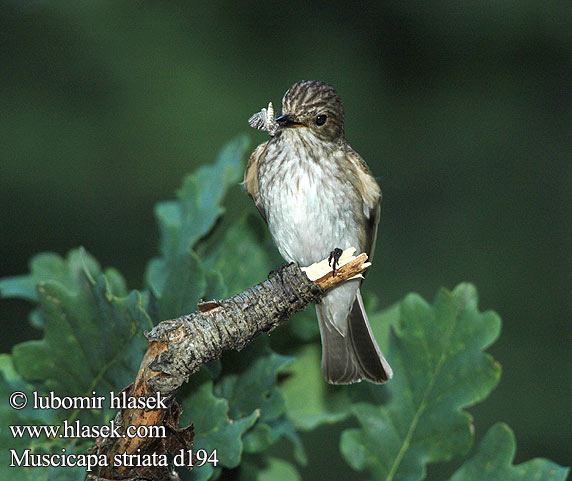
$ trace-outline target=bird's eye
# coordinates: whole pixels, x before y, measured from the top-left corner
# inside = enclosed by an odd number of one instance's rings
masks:
[[[315,122],[317,126],[321,126],[325,124],[327,119],[327,115],[322,114],[317,116]]]

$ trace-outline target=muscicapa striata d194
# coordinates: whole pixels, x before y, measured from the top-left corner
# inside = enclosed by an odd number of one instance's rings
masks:
[[[268,105],[272,118],[268,120],[264,109],[257,123],[272,122],[271,139],[257,147],[251,156],[244,177],[244,185],[267,223],[278,250],[287,261],[307,266],[334,254],[334,270],[340,249],[354,247],[372,258],[380,212],[381,191],[365,162],[351,147],[344,136],[344,113],[341,98],[331,85],[317,81],[300,81],[293,85],[282,98],[282,114],[274,120],[272,106]],[[354,279],[339,285],[330,290],[316,307],[322,342],[322,372],[327,381],[334,384],[347,384],[365,379],[377,383],[387,382],[392,377],[392,370],[380,351],[371,330],[360,293],[361,279]]]

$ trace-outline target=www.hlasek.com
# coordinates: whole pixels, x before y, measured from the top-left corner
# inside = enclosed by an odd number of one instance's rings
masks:
[[[115,454],[111,460],[103,454],[68,453],[64,447],[59,452],[39,454],[29,449],[20,452],[10,448],[10,467],[84,467],[89,472],[98,467],[135,467],[168,466],[169,460],[166,454],[152,453],[141,453],[139,448],[135,453],[125,453]],[[82,424],[79,420],[65,420],[59,425],[10,425],[9,428],[13,438],[63,438],[165,438],[167,434],[164,426],[156,425],[130,425],[124,428],[112,420],[106,425],[95,426]],[[130,397],[124,392],[117,394],[110,391],[109,396],[97,396],[93,391],[92,396],[60,397],[51,392],[44,396],[34,392],[32,396],[32,408],[42,410],[53,409],[74,410],[89,409],[93,410],[102,409],[105,401],[109,400],[108,406],[112,409],[142,409],[151,410],[168,409],[168,405],[159,393],[149,397]],[[203,449],[193,450],[181,450],[169,459],[176,467],[199,467],[208,463],[216,468],[218,461],[216,448],[210,453]],[[28,397],[24,392],[18,391],[11,394],[9,403],[13,409],[20,410],[27,406],[29,401]]]

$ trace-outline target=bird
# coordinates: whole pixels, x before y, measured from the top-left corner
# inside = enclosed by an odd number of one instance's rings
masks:
[[[325,82],[302,80],[294,84],[283,96],[281,114],[275,119],[266,117],[274,114],[270,103],[268,113],[263,108],[262,119],[254,119],[259,124],[272,125],[271,138],[257,147],[250,157],[244,175],[243,185],[267,224],[276,247],[285,260],[305,266],[329,257],[335,274],[336,263],[343,249],[354,247],[372,258],[380,215],[381,190],[364,160],[350,145],[344,136],[344,110],[341,98],[334,88]],[[322,345],[321,370],[326,381],[331,384],[348,384],[364,380],[380,384],[387,382],[393,374],[372,333],[360,290],[363,279],[352,279],[336,286],[327,292],[316,308]]]

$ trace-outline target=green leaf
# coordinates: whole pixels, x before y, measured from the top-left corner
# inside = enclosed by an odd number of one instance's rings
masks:
[[[463,464],[451,477],[449,481],[470,481],[474,480],[485,481],[565,481],[570,470],[545,459],[536,458],[516,466],[512,464],[516,449],[515,439],[511,430],[506,424],[498,423],[489,430],[481,442],[474,456]]]
[[[318,341],[320,338],[319,328],[314,306],[310,306],[304,311],[297,313],[290,319],[286,325],[286,328],[293,339],[304,342]]]
[[[306,430],[311,430],[324,423],[330,424],[341,421],[350,415],[351,400],[345,387],[332,386],[326,383],[321,372],[321,347],[316,344],[309,344],[302,347],[298,352],[294,360],[284,371],[289,375],[279,386],[284,395],[288,415],[297,429]]]
[[[22,276],[8,277],[0,279],[0,293],[2,297],[16,297],[36,302],[40,301],[36,287],[40,282],[49,281],[57,283],[65,287],[71,292],[77,292],[86,281],[85,273],[96,273],[101,271],[99,264],[95,259],[87,254],[84,249],[75,249],[70,251],[65,259],[54,253],[42,253],[33,257],[29,263],[30,273]],[[116,286],[115,295],[126,294],[125,284]]]
[[[498,337],[501,319],[493,312],[479,313],[477,306],[477,294],[473,285],[461,284],[452,292],[441,289],[432,307],[417,295],[408,295],[400,305],[400,315],[396,331],[391,340],[387,356],[394,369],[394,379],[386,385],[390,396],[390,402],[383,407],[361,402],[353,406],[352,411],[362,428],[345,430],[341,439],[341,450],[347,462],[356,470],[369,469],[376,480],[403,480],[412,481],[424,479],[426,463],[449,460],[454,456],[466,453],[472,444],[471,416],[461,409],[474,404],[485,398],[496,385],[500,377],[500,366],[488,355],[482,352]]]
[[[30,262],[30,273],[22,276],[8,277],[0,279],[0,296],[5,297],[18,297],[35,303],[39,301],[37,286],[42,282],[48,281],[58,284],[72,293],[76,293],[84,287],[90,277],[101,272],[100,264],[82,248],[70,251],[65,259],[54,253],[42,253],[34,256]],[[105,273],[112,290],[116,296],[123,296],[127,294],[125,283],[120,275],[114,269],[107,269]],[[45,321],[42,311],[37,309],[31,312],[30,316],[31,324],[38,328],[43,329]]]
[[[291,422],[285,414],[285,405],[283,395],[277,388],[277,373],[293,359],[290,357],[277,354],[270,349],[268,339],[263,336],[239,353],[230,352],[225,356],[223,365],[232,367],[233,373],[226,373],[217,384],[215,390],[217,395],[228,399],[229,403],[231,416],[236,417],[243,416],[258,408],[260,412],[260,417],[254,428],[244,436],[245,450],[252,453],[262,451],[282,437],[290,439],[294,444],[297,457],[301,462],[305,462],[305,456],[301,442]]]
[[[160,249],[160,257],[151,260],[147,268],[146,281],[152,295],[151,304],[151,313],[154,319],[160,320],[177,317],[194,310],[206,287],[205,273],[192,249],[195,244],[212,230],[217,220],[223,212],[222,201],[229,187],[238,183],[242,174],[242,159],[249,140],[243,136],[236,139],[225,146],[214,164],[204,166],[186,177],[181,188],[177,193],[177,200],[158,203],[155,210],[161,234]]]
[[[366,294],[364,298],[365,305],[373,333],[381,349],[384,353],[388,351],[389,344],[389,340],[391,336],[391,328],[395,329],[398,325],[401,311],[401,305],[399,302],[382,310],[377,310],[377,299],[373,296]]]
[[[251,215],[246,215],[231,225],[221,243],[210,255],[205,261],[210,266],[221,274],[225,280],[229,293],[240,292],[263,280],[271,269],[272,265],[268,250],[264,248],[267,235],[267,229],[262,220]]]
[[[262,458],[258,457],[254,460],[251,456],[241,464],[240,469],[239,481],[301,481],[301,476],[292,464],[282,459],[271,456]]]
[[[11,449],[19,459],[23,456],[25,450],[30,450],[31,454],[54,453],[61,453],[62,448],[66,449],[66,453],[77,452],[74,446],[76,440],[64,439],[50,439],[45,437],[35,438],[13,436],[9,426],[16,425],[58,425],[60,420],[57,412],[53,410],[33,409],[32,393],[35,389],[33,385],[26,382],[15,370],[10,355],[3,353],[0,357],[0,418],[0,479],[11,479],[41,481],[55,479],[65,481],[80,481],[85,478],[85,469],[80,467],[72,468],[36,467],[10,466],[12,459]],[[12,409],[7,401],[10,395],[16,391],[25,392],[28,396],[28,405],[20,410]],[[86,440],[80,443],[85,449],[92,440]]]
[[[33,403],[29,402],[22,410],[13,410],[7,401],[0,404],[0,439],[9,432],[7,426],[10,424],[44,424],[54,420],[53,414],[53,410],[42,410],[33,408]],[[29,395],[34,391],[35,387],[31,384],[26,382],[16,371],[14,367],[11,354],[0,354],[0,399],[4,400],[8,400],[11,393],[18,391]]]
[[[182,254],[178,256],[178,261],[165,270],[165,281],[163,286],[161,296],[151,296],[150,315],[157,321],[175,318],[188,313],[193,312],[197,309],[197,304],[202,297],[207,287],[206,273],[203,268],[201,262],[195,253],[191,251]],[[160,263],[150,263],[151,269],[149,272],[154,272],[154,268]]]
[[[22,410],[18,411],[10,407],[8,400],[10,396],[13,392],[19,391],[27,393],[32,391],[33,387],[26,383],[15,371],[13,365],[10,354],[0,354],[0,361],[0,470],[0,475],[1,479],[9,479],[10,471],[14,472],[14,468],[9,468],[10,460],[10,449],[14,449],[20,455],[27,446],[28,439],[12,437],[9,425],[32,424],[43,424],[41,419],[37,419],[38,414],[48,413],[45,411],[34,410],[31,406],[27,406]],[[27,479],[23,468],[15,471],[20,476],[22,473],[22,479]]]
[[[69,253],[67,260],[60,263],[61,271],[76,272],[75,283],[62,282],[61,276],[54,280],[46,278],[38,284],[38,301],[45,319],[45,332],[43,340],[23,342],[13,348],[13,363],[19,375],[29,381],[41,382],[46,390],[54,390],[59,395],[91,395],[93,390],[105,393],[111,390],[120,390],[133,381],[147,344],[143,335],[143,330],[151,327],[151,323],[145,311],[146,302],[143,296],[135,291],[124,297],[124,281],[113,271],[110,277],[101,273],[97,264],[88,254],[77,251]],[[85,265],[91,266],[89,272],[84,269],[82,277],[76,270],[78,256],[86,260]]]
[[[194,427],[194,445],[193,450],[204,449],[209,453],[216,449],[220,465],[229,468],[237,467],[240,462],[243,449],[242,435],[252,427],[260,415],[259,410],[254,410],[246,416],[233,418],[229,417],[229,404],[227,400],[215,396],[213,392],[213,384],[211,380],[207,380],[201,383],[199,379],[194,381],[200,383],[193,393],[185,398],[182,404],[183,412],[180,424],[193,423]],[[184,479],[201,480],[209,479],[214,471],[213,466],[208,463],[201,467],[195,467],[190,473],[185,475]]]
[[[230,413],[232,417],[243,416],[257,408],[261,410],[260,420],[264,421],[276,418],[284,412],[284,402],[280,392],[275,390],[276,376],[279,369],[293,360],[289,357],[277,354],[270,349],[266,338],[261,338],[239,354],[242,359],[234,359],[233,363],[240,371],[236,374],[226,374],[217,385],[215,390],[217,395],[227,398],[230,403]],[[226,365],[231,359],[225,359]],[[229,358],[235,353],[230,353]]]

